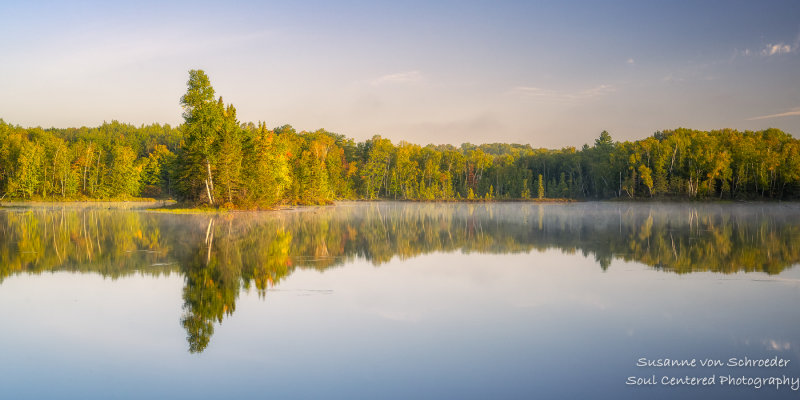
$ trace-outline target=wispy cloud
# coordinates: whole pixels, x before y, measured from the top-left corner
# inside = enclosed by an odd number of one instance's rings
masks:
[[[746,119],[748,120],[758,120],[774,118],[782,117],[795,116],[800,116],[800,107],[798,107],[786,112],[780,113],[761,116],[759,116]]]
[[[601,84],[601,85],[579,92],[574,97],[579,99],[590,98],[601,96],[614,92],[616,89],[613,85],[607,84]]]
[[[626,60],[626,63],[630,65],[631,65],[635,64],[635,60],[632,58],[630,58]]]
[[[787,43],[783,41],[775,43],[769,43],[763,46],[760,51],[758,50],[752,50],[749,48],[739,49],[735,49],[732,58],[741,57],[760,56],[764,57],[777,56],[794,53],[797,53],[800,48],[800,34],[798,34],[793,43]]]
[[[517,86],[510,91],[511,93],[525,95],[533,97],[551,97],[556,96],[559,94],[553,90],[527,86]]]
[[[370,85],[374,86],[378,86],[388,84],[397,84],[417,82],[422,79],[422,75],[419,71],[416,70],[404,72],[394,73],[382,76],[374,79],[370,81]]]
[[[792,343],[787,341],[773,340],[775,339],[766,340],[766,339],[762,341],[768,350],[781,351],[789,351],[792,347]]]
[[[663,77],[661,81],[674,83],[677,82],[681,82],[685,81],[685,78],[677,76],[676,77],[673,73],[669,73],[669,74]]]
[[[584,100],[603,96],[616,91],[615,86],[608,84],[601,84],[601,85],[576,92],[568,92],[529,86],[518,86],[511,89],[509,93],[523,96],[540,98],[549,100],[564,101],[573,101]]]
[[[796,46],[793,46],[782,42],[775,44],[769,44],[762,50],[761,54],[765,56],[779,55],[784,54],[792,53],[796,50]]]
[[[43,63],[36,68],[46,73],[57,76],[73,76],[77,74],[91,74],[132,65],[141,65],[161,58],[182,55],[200,54],[245,43],[268,38],[270,32],[264,31],[237,34],[233,33],[197,40],[183,32],[173,31],[159,31],[142,38],[128,33],[110,36],[96,42],[76,40],[72,43],[56,48],[51,48],[48,57],[51,62]]]

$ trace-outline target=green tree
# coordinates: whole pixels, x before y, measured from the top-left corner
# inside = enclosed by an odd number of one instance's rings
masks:
[[[376,199],[380,194],[382,189],[388,186],[387,180],[393,156],[395,149],[390,140],[382,138],[376,135],[366,143],[367,155],[364,166],[362,169],[362,178],[364,182],[364,196],[368,199]]]
[[[24,141],[20,151],[17,164],[16,175],[14,179],[15,184],[11,187],[16,189],[23,198],[31,198],[41,183],[42,179],[42,160],[43,152],[40,146],[36,143]]]
[[[126,146],[120,145],[115,145],[111,151],[107,180],[107,184],[110,190],[109,194],[114,197],[126,197],[133,196],[138,192],[139,184],[139,172],[134,165],[136,156],[132,149]]]
[[[175,156],[165,145],[155,145],[152,152],[145,158],[141,161],[140,187],[139,192],[142,196],[149,197],[161,197],[165,195],[169,196],[172,192],[173,177],[171,173],[175,166]]]
[[[203,201],[215,206],[213,166],[216,162],[216,148],[224,120],[224,108],[221,103],[214,100],[215,92],[207,75],[201,70],[190,70],[187,85],[187,92],[181,97],[181,103],[183,110],[185,141],[179,156],[181,168],[179,189],[183,198],[193,201]]]
[[[243,167],[243,176],[244,196],[247,203],[259,207],[271,207],[282,199],[285,192],[292,182],[292,175],[288,160],[290,156],[285,141],[275,139],[275,134],[267,129],[265,123],[259,123],[258,128],[254,130],[250,137],[246,142],[245,161]]]
[[[238,122],[236,118],[236,110],[232,105],[228,105],[225,109],[222,115],[222,124],[220,128],[214,149],[216,163],[213,170],[216,171],[218,185],[217,186],[218,193],[213,196],[217,198],[221,197],[225,199],[225,207],[234,208],[234,196],[238,194],[241,188],[241,173],[243,156],[242,141],[242,133]],[[223,107],[222,98],[219,99],[218,107]]]
[[[542,174],[538,174],[538,188],[537,195],[538,199],[542,199],[544,198],[545,190],[543,182],[543,178]]]

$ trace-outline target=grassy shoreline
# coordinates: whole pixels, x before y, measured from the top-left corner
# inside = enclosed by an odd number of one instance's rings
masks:
[[[397,202],[420,203],[439,203],[448,204],[463,203],[476,204],[509,203],[555,204],[604,202],[645,204],[651,203],[717,204],[768,203],[777,204],[796,201],[731,200],[709,199],[688,199],[668,198],[646,199],[605,199],[601,200],[587,199],[554,198],[512,199],[441,199],[435,200],[355,199],[344,199],[335,201],[329,204],[317,205],[294,204],[278,205],[272,208],[236,209],[203,205],[196,206],[169,199],[134,198],[126,200],[110,199],[85,199],[65,200],[61,199],[35,200],[0,200],[0,208],[75,207],[117,209],[139,209],[153,212],[171,214],[219,214],[253,212],[294,211],[305,209],[313,209],[351,202]]]
[[[148,198],[134,198],[125,200],[117,199],[42,199],[28,200],[12,199],[0,200],[0,208],[42,207],[57,207],[61,206],[74,207],[122,208],[142,208],[163,207],[174,203],[174,200],[160,200]]]

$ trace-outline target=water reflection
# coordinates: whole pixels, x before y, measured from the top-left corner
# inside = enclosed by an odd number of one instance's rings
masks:
[[[401,259],[434,252],[522,253],[553,248],[594,258],[604,271],[614,258],[639,262],[659,270],[680,273],[707,271],[723,273],[760,271],[775,275],[800,261],[800,206],[776,204],[735,205],[576,204],[482,204],[348,203],[332,207],[271,213],[248,213],[220,215],[175,215],[144,211],[79,208],[7,209],[0,213],[0,281],[11,274],[50,271],[94,272],[113,278],[135,273],[156,275],[178,273],[184,277],[182,326],[186,329],[190,352],[204,351],[217,324],[234,311],[240,290],[254,287],[261,296],[297,268],[327,269],[359,257],[378,265],[397,257]]]

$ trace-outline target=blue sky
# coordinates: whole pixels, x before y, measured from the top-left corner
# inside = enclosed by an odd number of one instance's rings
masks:
[[[289,123],[299,130],[326,129],[362,140],[376,135],[419,143],[516,142],[552,148],[590,143],[605,129],[617,140],[640,139],[660,130],[678,127],[756,129],[777,127],[798,137],[800,130],[800,1],[608,2],[412,2],[146,2],[1,2],[0,7],[0,119],[24,126],[94,126],[113,119],[138,124],[155,122],[177,124],[181,122],[179,101],[191,68],[205,69],[219,95],[236,106],[240,121],[265,121],[271,127]]]

